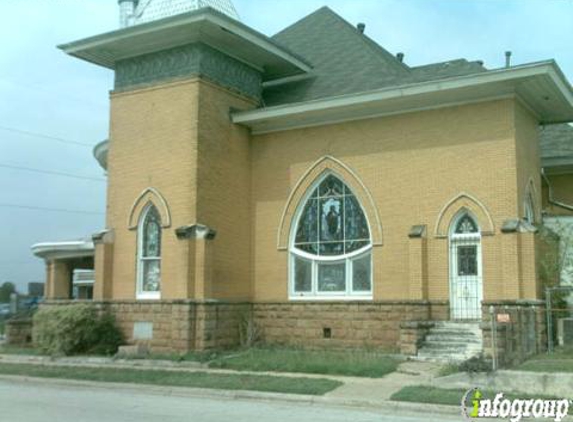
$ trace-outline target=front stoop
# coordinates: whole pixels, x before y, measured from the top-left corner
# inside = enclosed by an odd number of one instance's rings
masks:
[[[430,330],[418,352],[416,359],[423,360],[441,362],[450,362],[459,363],[482,353],[483,347],[483,340],[482,333],[479,322],[465,322],[443,321],[436,322]]]

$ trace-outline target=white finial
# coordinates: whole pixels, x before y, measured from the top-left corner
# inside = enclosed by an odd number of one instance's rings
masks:
[[[137,3],[137,0],[118,0],[120,11],[120,27],[123,28],[129,26],[131,26]]]

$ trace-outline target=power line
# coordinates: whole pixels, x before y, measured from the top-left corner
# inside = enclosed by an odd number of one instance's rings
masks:
[[[77,214],[100,215],[104,215],[104,213],[102,212],[89,211],[64,209],[54,208],[35,206],[29,206],[25,205],[13,204],[0,203],[0,207],[10,208],[14,208],[32,210],[50,211],[54,212],[73,213]]]
[[[60,98],[65,97],[73,101],[80,102],[87,105],[94,106],[100,108],[107,108],[108,104],[101,103],[88,100],[82,97],[78,97],[69,94],[64,91],[60,90],[56,91],[56,90],[46,88],[45,84],[35,83],[25,83],[21,81],[7,78],[5,77],[0,77],[0,81],[4,81],[4,82],[17,87],[22,87],[31,91],[35,93],[39,90],[48,95],[56,95]]]
[[[53,175],[66,177],[86,180],[102,182],[106,182],[106,179],[80,175],[69,173],[54,171],[28,167],[20,166],[5,164],[0,163],[0,168],[5,168],[26,171]]]
[[[32,132],[15,128],[7,127],[0,124],[0,129],[3,130],[35,137],[48,139],[63,143],[93,148],[93,145],[79,142],[63,138],[57,137],[36,132]]]

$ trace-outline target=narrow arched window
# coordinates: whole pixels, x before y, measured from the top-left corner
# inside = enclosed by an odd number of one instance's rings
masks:
[[[156,299],[160,298],[161,277],[161,223],[159,214],[154,205],[150,204],[144,210],[140,218],[138,229],[138,269],[137,292],[137,297],[143,299]]]
[[[291,268],[290,275],[290,296],[294,298],[335,297],[347,296],[354,298],[359,297],[372,298],[371,244],[370,231],[365,214],[355,195],[339,178],[332,174],[328,174],[315,184],[299,206],[290,243]]]
[[[528,192],[525,199],[524,208],[524,219],[531,224],[535,224],[535,219],[534,202],[531,193]]]

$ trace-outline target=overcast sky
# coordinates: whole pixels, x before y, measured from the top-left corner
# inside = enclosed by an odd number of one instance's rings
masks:
[[[105,181],[103,172],[92,157],[91,148],[108,135],[108,93],[113,84],[112,72],[67,56],[54,47],[59,44],[115,29],[118,25],[117,0],[0,0],[0,161],[0,220],[3,224],[0,233],[0,283],[13,280],[24,292],[29,281],[44,281],[44,263],[31,255],[30,246],[37,242],[75,239],[89,235],[103,228],[105,204]],[[513,64],[517,64],[555,58],[569,80],[573,81],[573,0],[239,0],[233,2],[243,22],[268,35],[275,33],[323,5],[329,6],[353,24],[366,22],[366,33],[392,53],[404,52],[406,64],[417,65],[463,57],[472,60],[483,60],[488,68],[502,67],[505,50],[513,51]],[[102,180],[90,180],[25,171],[12,166],[59,172]],[[18,208],[14,206],[44,208],[40,209]],[[29,132],[49,137],[20,133]]]

